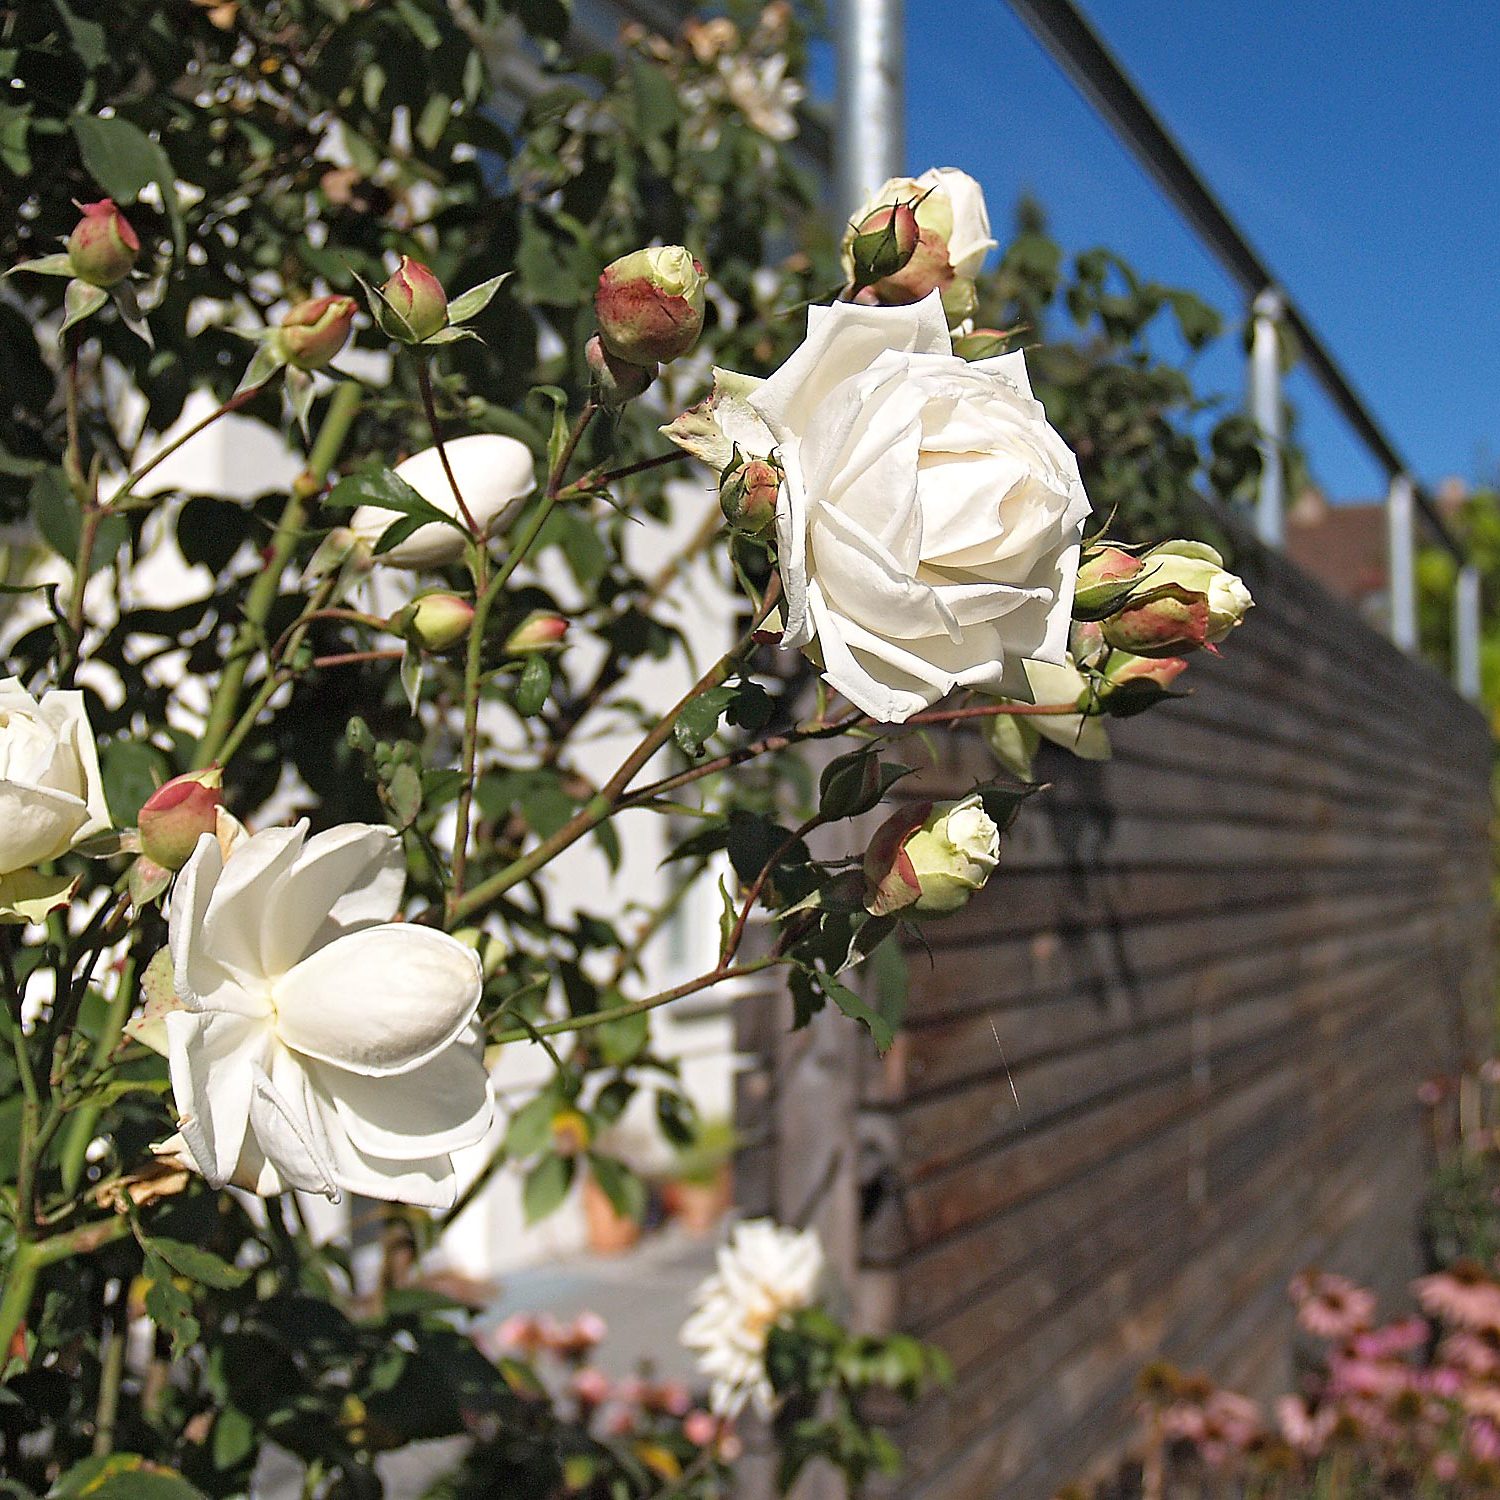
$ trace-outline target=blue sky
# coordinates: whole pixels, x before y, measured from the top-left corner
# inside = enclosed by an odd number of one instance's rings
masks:
[[[1423,481],[1492,475],[1500,454],[1500,14],[1487,5],[1412,5],[1409,0],[1083,0],[1086,12],[1246,233],[1303,307]],[[908,155],[912,170],[935,164],[962,166],[982,180],[1002,239],[1017,195],[1029,189],[1048,208],[1054,233],[1069,251],[1106,243],[1151,278],[1190,287],[1232,317],[1241,315],[1235,290],[1002,0],[908,0]],[[1336,498],[1363,498],[1384,489],[1379,472],[1308,381],[1295,379],[1291,388],[1315,473]],[[1199,366],[1205,386],[1235,399],[1244,382],[1236,344]]]

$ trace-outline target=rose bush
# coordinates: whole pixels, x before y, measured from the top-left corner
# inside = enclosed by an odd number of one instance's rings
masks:
[[[649,1189],[618,1143],[636,1116],[690,1150],[704,1125],[651,1020],[657,1008],[761,974],[786,978],[799,1023],[838,1010],[888,1049],[900,1022],[897,938],[997,880],[1003,832],[1027,790],[1006,777],[915,818],[891,744],[972,720],[1095,722],[1121,702],[1126,657],[1103,642],[1114,601],[1086,598],[1065,702],[1039,667],[1065,673],[1074,575],[1088,508],[1190,502],[1205,468],[1188,391],[1145,352],[1149,297],[1123,298],[1080,260],[1066,294],[1091,320],[1081,350],[1052,335],[1022,357],[1002,332],[1063,295],[1024,233],[987,277],[988,220],[973,182],[948,168],[925,175],[896,252],[929,255],[941,288],[840,286],[838,250],[782,144],[795,133],[804,47],[788,6],[623,37],[626,65],[567,57],[559,7],[279,4],[161,9],[126,0],[106,40],[80,8],[24,7],[0,177],[27,206],[0,227],[7,263],[35,274],[0,281],[10,404],[0,410],[0,500],[20,529],[2,639],[14,673],[1,736],[15,905],[0,961],[11,1047],[0,1059],[0,1124],[14,1143],[0,1206],[0,1349],[7,1361],[0,1448],[17,1494],[104,1492],[149,1462],[155,1482],[220,1496],[247,1493],[273,1448],[292,1454],[309,1495],[373,1492],[378,1454],[430,1437],[472,1444],[453,1484],[525,1494],[711,1495],[739,1439],[724,1418],[610,1427],[597,1380],[558,1396],[526,1363],[488,1349],[429,1274],[428,1251],[502,1172],[536,1220],[584,1183],[621,1217],[644,1217]],[[817,1457],[857,1482],[896,1460],[861,1404],[875,1390],[914,1400],[943,1365],[913,1340],[856,1337],[815,1303],[806,1233],[763,1226],[740,1240],[694,1328],[707,1379],[769,1411],[786,1483]],[[107,289],[50,248],[103,193],[128,211],[105,227],[138,256]],[[529,25],[547,88],[497,126],[486,62],[505,55]],[[355,1255],[316,1198],[359,1195],[386,1204]],[[868,879],[865,816],[900,819],[893,866]],[[494,1122],[487,1073],[522,1054],[537,1068]],[[691,974],[661,974],[659,937],[681,910]],[[956,287],[992,327],[951,335]],[[844,734],[854,747],[803,765],[798,754]]]

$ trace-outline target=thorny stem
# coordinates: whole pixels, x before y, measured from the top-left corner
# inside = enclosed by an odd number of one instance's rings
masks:
[[[401,648],[378,648],[376,649],[352,651],[327,655],[313,658],[312,666],[320,669],[338,666],[385,660],[401,660],[406,652]]]
[[[262,392],[268,382],[263,383],[238,392],[177,437],[157,450],[150,459],[130,473],[106,504],[106,509],[117,509],[130,496],[141,481],[167,458],[216,421],[241,409]]]
[[[451,885],[444,905],[448,926],[459,920],[464,899],[473,805],[477,779],[479,709],[483,671],[483,648],[489,617],[502,592],[539,537],[551,513],[563,495],[563,482],[569,465],[598,408],[591,400],[580,410],[567,439],[549,473],[543,497],[513,541],[505,561],[486,586],[479,589],[468,636],[463,686],[464,722],[461,747],[460,788],[457,809]]]
[[[808,741],[830,737],[857,729],[886,727],[867,716],[856,714],[827,723],[816,723],[766,737],[637,789],[621,801],[622,808],[637,807],[662,794],[757,758]],[[1061,716],[1078,714],[1077,703],[1041,705],[1005,702],[916,714],[904,721],[904,725],[928,725],[1002,716]]]
[[[94,1221],[42,1240],[22,1240],[17,1246],[7,1269],[6,1283],[0,1297],[0,1369],[4,1368],[16,1335],[26,1319],[39,1273],[51,1265],[76,1255],[91,1253],[123,1237],[129,1232],[130,1222],[123,1214],[104,1220]]]
[[[443,471],[452,490],[460,516],[476,544],[483,540],[481,531],[464,498],[449,460],[437,414],[430,372],[426,359],[422,354],[415,353],[419,386],[428,423]]]
[[[609,818],[632,781],[670,737],[679,716],[693,700],[723,683],[730,676],[741,656],[754,644],[755,630],[751,630],[709,669],[657,723],[598,792],[580,807],[562,828],[454,903],[452,916],[459,919],[479,909],[543,867],[549,861]],[[774,574],[757,614],[757,620],[763,619],[774,605],[779,588],[779,576]]]
[[[350,381],[336,387],[305,471],[295,481],[272,540],[269,556],[247,593],[242,624],[212,700],[209,715],[192,767],[197,770],[218,760],[237,715],[240,696],[251,660],[264,640],[266,621],[278,595],[282,575],[304,531],[312,499],[321,491],[346,438],[362,398],[362,388]]]

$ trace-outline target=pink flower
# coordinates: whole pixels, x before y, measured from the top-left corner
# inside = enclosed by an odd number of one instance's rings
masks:
[[[1376,1308],[1376,1299],[1372,1293],[1343,1276],[1308,1269],[1295,1277],[1290,1286],[1290,1294],[1297,1308],[1298,1321],[1314,1336],[1331,1341],[1344,1340],[1369,1327]]]
[[[544,1334],[542,1324],[536,1316],[527,1314],[514,1314],[503,1321],[495,1331],[495,1340],[502,1348],[528,1356],[536,1355],[544,1345]]]
[[[1500,1331],[1500,1287],[1480,1267],[1461,1263],[1448,1270],[1420,1278],[1412,1284],[1423,1310],[1458,1328],[1485,1331]]]
[[[590,1407],[599,1407],[609,1400],[612,1390],[611,1382],[603,1372],[595,1368],[590,1367],[577,1370],[572,1377],[571,1388],[576,1398],[584,1405]]]
[[[1430,1325],[1421,1316],[1412,1316],[1356,1335],[1352,1342],[1352,1350],[1359,1357],[1369,1359],[1384,1359],[1415,1351],[1423,1347],[1432,1335]]]
[[[1483,1463],[1500,1463],[1500,1429],[1491,1422],[1481,1418],[1470,1422],[1465,1430],[1465,1441],[1472,1456]]]
[[[1445,1338],[1439,1348],[1439,1358],[1471,1376],[1490,1376],[1500,1372],[1500,1352],[1480,1335],[1468,1332],[1457,1332]]]
[[[698,1447],[705,1447],[714,1442],[719,1432],[719,1421],[706,1410],[696,1409],[687,1414],[683,1422],[683,1434],[688,1441]]]
[[[1276,1415],[1279,1428],[1286,1441],[1298,1451],[1309,1456],[1316,1456],[1321,1452],[1337,1420],[1336,1410],[1331,1407],[1321,1407],[1315,1412],[1310,1410],[1305,1399],[1297,1396],[1283,1396],[1276,1404]]]

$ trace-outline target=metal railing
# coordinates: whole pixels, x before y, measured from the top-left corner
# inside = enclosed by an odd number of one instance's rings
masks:
[[[1281,329],[1293,334],[1309,372],[1385,473],[1391,639],[1402,649],[1415,652],[1420,645],[1415,566],[1418,519],[1459,563],[1453,603],[1455,686],[1471,700],[1480,696],[1481,581],[1479,574],[1406,461],[1316,330],[1213,193],[1167,128],[1071,0],[1007,0],[1008,4],[1117,136],[1245,295],[1251,323],[1247,405],[1260,433],[1262,473],[1255,514],[1256,532],[1269,547],[1284,546],[1286,502],[1282,456]],[[857,208],[864,191],[902,169],[901,57],[902,0],[837,0],[840,128],[834,144],[840,213]]]

